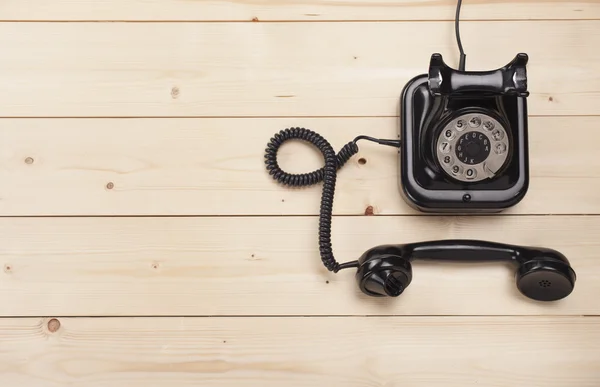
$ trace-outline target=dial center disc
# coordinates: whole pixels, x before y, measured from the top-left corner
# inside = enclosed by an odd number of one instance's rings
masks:
[[[486,160],[490,153],[490,140],[486,135],[480,132],[472,131],[464,134],[457,140],[455,152],[458,159],[464,163],[471,165],[478,164]]]

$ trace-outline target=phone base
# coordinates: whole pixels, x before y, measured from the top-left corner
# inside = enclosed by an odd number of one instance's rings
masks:
[[[429,74],[419,75],[408,82],[402,92],[400,103],[400,134],[403,146],[399,154],[399,180],[402,197],[410,206],[422,212],[437,213],[497,213],[517,204],[524,198],[529,186],[526,87],[523,70],[528,57],[521,54],[503,68],[488,72],[462,72],[449,69],[438,54],[433,55]],[[519,74],[508,82],[498,82],[511,74]]]

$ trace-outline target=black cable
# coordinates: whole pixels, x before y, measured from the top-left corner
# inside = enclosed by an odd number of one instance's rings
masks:
[[[464,52],[460,36],[459,25],[461,5],[462,5],[462,0],[458,0],[456,9],[455,24],[455,32],[460,55],[459,69],[460,71],[464,71],[465,70],[466,60],[466,56]]]
[[[319,246],[321,258],[328,271],[337,272],[343,269],[359,266],[357,261],[352,261],[340,264],[336,260],[332,252],[331,239],[331,227],[332,211],[337,172],[349,159],[359,151],[356,141],[366,140],[389,146],[400,147],[401,143],[399,140],[390,140],[378,139],[367,136],[358,136],[352,141],[343,146],[337,155],[328,141],[320,135],[311,130],[303,128],[289,128],[281,131],[271,138],[265,151],[265,160],[266,168],[273,179],[284,185],[296,187],[315,185],[323,180],[323,187],[320,207],[319,224]],[[309,173],[297,174],[288,174],[280,168],[277,161],[277,152],[283,143],[293,139],[302,140],[312,144],[318,148],[323,155],[325,163],[324,167]]]

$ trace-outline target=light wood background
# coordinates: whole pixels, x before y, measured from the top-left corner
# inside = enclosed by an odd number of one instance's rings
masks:
[[[324,135],[338,149],[359,134],[394,138],[398,129],[398,102],[401,89],[411,77],[426,72],[431,53],[439,52],[453,65],[458,59],[453,27],[455,0],[261,0],[1,0],[0,5],[0,386],[38,387],[257,386],[432,387],[505,386],[522,387],[599,387],[600,377],[600,0],[464,0],[461,29],[469,69],[497,69],[520,52],[529,53],[531,189],[523,202],[504,213],[491,216],[425,216],[410,209],[398,195],[396,150],[367,143],[339,174],[334,206],[333,247],[340,261],[353,260],[372,245],[447,238],[470,238],[555,248],[568,255],[578,275],[574,293],[558,303],[535,303],[517,293],[512,269],[501,265],[415,263],[413,283],[399,299],[367,298],[358,291],[351,270],[329,274],[319,260],[317,238],[320,186],[296,191],[276,185],[264,170],[263,151],[271,135],[288,126],[306,126]],[[320,155],[306,145],[288,144],[280,150],[281,166],[293,173],[321,167]]]

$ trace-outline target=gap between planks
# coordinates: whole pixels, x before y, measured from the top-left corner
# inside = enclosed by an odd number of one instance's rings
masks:
[[[5,319],[116,319],[167,319],[178,318],[201,319],[280,319],[324,318],[322,319],[335,318],[371,318],[375,319],[380,318],[395,319],[399,318],[407,320],[424,318],[429,319],[453,319],[458,317],[468,319],[478,319],[482,318],[489,319],[517,318],[538,319],[591,319],[600,318],[600,314],[559,314],[553,315],[503,314],[499,315],[481,314],[413,314],[409,315],[387,314],[368,315],[364,314],[351,314],[329,315],[294,314],[286,315],[269,314],[263,315],[193,315],[189,314],[177,315],[97,315],[61,315],[41,314],[39,315],[6,315],[0,316],[0,320]]]
[[[114,0],[95,1],[89,0],[70,1],[66,0],[55,0],[50,6],[46,0],[5,0],[2,9],[2,18],[12,21],[73,21],[132,21],[151,22],[155,20],[163,21],[241,21],[245,22],[290,21],[318,22],[323,21],[357,21],[361,20],[374,21],[413,21],[417,20],[438,21],[454,20],[457,0],[418,1],[410,0],[382,0],[375,2],[360,0],[332,1],[322,0],[302,1],[298,0],[276,1],[240,1],[222,0],[202,1],[152,0],[132,0],[125,2]],[[512,1],[470,1],[463,5],[460,16],[462,20],[576,20],[580,19],[587,20],[600,18],[600,3],[588,0],[581,1],[554,0],[550,3],[544,0]]]
[[[91,19],[73,20],[54,20],[50,19],[46,20],[20,20],[0,19],[0,23],[90,23],[120,23],[143,24],[173,24],[188,23],[193,24],[197,23],[228,24],[263,23],[263,24],[296,23],[366,23],[418,23],[441,22],[454,22],[454,18],[438,18],[436,19],[353,19],[341,20],[337,19],[303,20],[287,20],[283,19],[265,20],[236,20],[232,19],[204,20],[200,19],[194,20],[124,20],[95,20]],[[515,19],[511,18],[491,19],[481,18],[483,19],[476,19],[460,20],[460,24],[472,22],[522,22],[526,23],[545,22],[567,22],[590,21],[598,21],[600,18],[573,18],[569,19],[553,18],[525,19]]]
[[[273,214],[242,214],[238,215],[234,214],[228,215],[202,214],[155,214],[123,215],[119,214],[111,215],[89,215],[84,214],[80,215],[0,215],[0,218],[4,218],[8,219],[13,218],[113,218],[226,218],[286,218],[290,217],[295,218],[318,218],[319,214],[283,214],[279,215]],[[469,217],[469,218],[498,216],[507,217],[595,217],[600,216],[598,213],[574,213],[570,214],[566,213],[548,214],[509,213],[471,214],[433,214],[424,212],[417,214],[378,214],[368,215],[346,214],[335,214],[331,216],[334,218],[362,218],[366,216],[377,217],[411,217],[415,218],[428,217]]]
[[[239,120],[258,119],[329,119],[333,120],[338,119],[344,119],[395,118],[397,119],[401,117],[397,115],[354,115],[350,116],[346,115],[285,115],[245,116],[241,115],[231,116],[179,116],[175,115],[151,116],[146,116],[142,115],[136,116],[91,116],[0,116],[0,120],[8,119],[15,120],[57,119],[70,120],[103,119],[101,120],[122,119],[180,119],[207,120],[214,119],[241,119]],[[559,115],[539,114],[528,114],[528,118],[591,118],[600,117],[600,114],[563,114]]]

